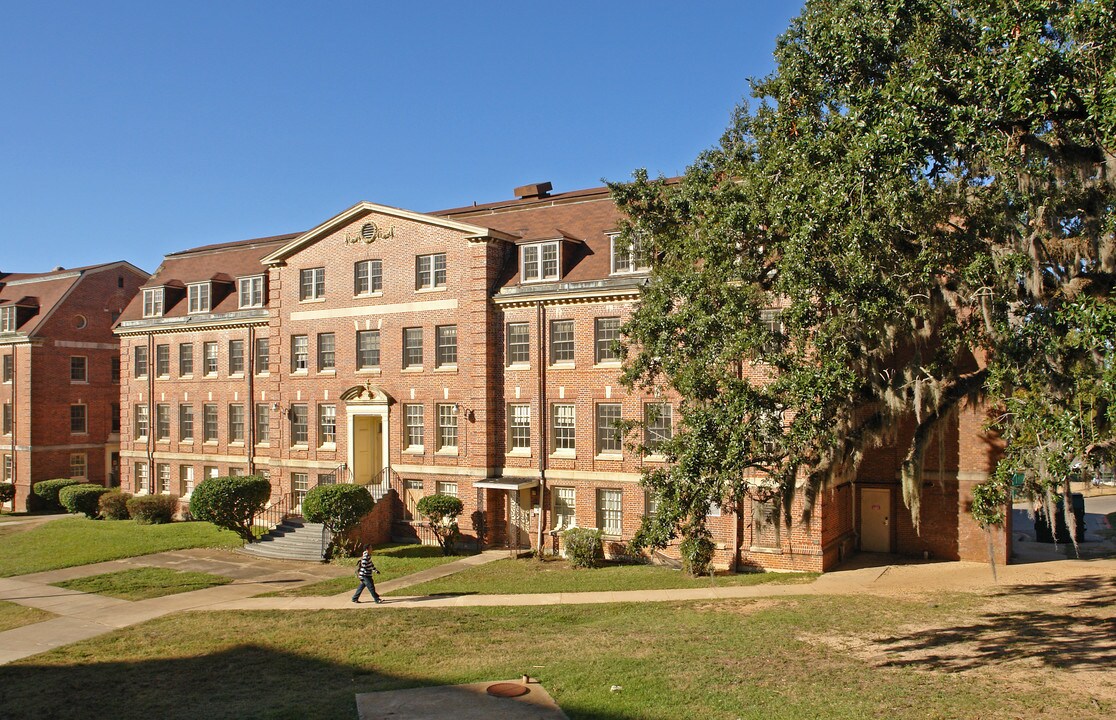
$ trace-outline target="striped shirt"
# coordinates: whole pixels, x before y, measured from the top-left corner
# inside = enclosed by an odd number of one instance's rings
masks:
[[[358,563],[357,570],[357,576],[361,578],[370,578],[374,572],[378,572],[377,570],[372,562],[370,555],[366,550],[362,555]]]

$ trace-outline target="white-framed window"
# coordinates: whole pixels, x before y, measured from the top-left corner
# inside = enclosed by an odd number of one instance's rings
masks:
[[[164,463],[160,463],[156,465],[157,487],[157,492],[163,494],[170,494],[171,465]]]
[[[150,492],[148,480],[148,464],[141,462],[136,462],[134,465],[135,488],[136,492]]]
[[[178,373],[180,377],[193,375],[193,343],[183,343],[179,345],[179,356],[178,361],[179,365],[179,369]]]
[[[647,272],[651,267],[639,240],[623,240],[619,234],[610,235],[611,243],[611,254],[612,258],[611,269],[612,274],[623,274]]]
[[[530,363],[530,346],[529,323],[523,322],[508,322],[507,327],[507,365],[525,365]]]
[[[238,285],[239,309],[258,308],[262,307],[264,303],[264,280],[263,276],[252,276],[238,279]]]
[[[184,497],[191,495],[194,488],[194,467],[191,465],[180,465],[179,480],[180,480],[179,491],[180,495]]]
[[[194,433],[194,415],[193,406],[189,404],[179,404],[179,440],[183,442],[193,441]]]
[[[320,267],[300,270],[300,300],[309,300],[323,298],[325,290],[324,285],[324,267]]]
[[[293,335],[291,338],[291,368],[292,372],[308,372],[309,356],[309,339],[307,335]]]
[[[574,487],[553,487],[553,506],[552,517],[553,527],[569,528],[576,524],[576,492]]]
[[[531,439],[530,404],[509,404],[508,411],[508,447],[510,452],[529,452]]]
[[[362,370],[380,368],[380,330],[364,330],[357,332],[357,368]]]
[[[171,433],[170,404],[156,404],[155,439],[162,441],[169,441]]]
[[[270,406],[264,402],[256,405],[255,421],[256,425],[256,432],[255,443],[268,443],[270,434]]]
[[[2,414],[2,419],[0,419],[0,434],[7,435],[12,435],[13,419],[13,405],[9,402],[5,402],[0,409],[0,414]]]
[[[317,350],[318,372],[336,370],[335,361],[335,334],[331,332],[326,333],[319,333],[317,337]]]
[[[203,404],[203,441],[210,443],[218,441],[218,409],[216,404]]]
[[[203,283],[196,283],[187,285],[188,309],[189,314],[210,312],[211,306],[211,286],[209,282]]]
[[[660,499],[658,495],[651,491],[645,491],[644,496],[644,512],[645,516],[652,517],[657,516],[659,509]]]
[[[783,333],[784,328],[780,309],[769,308],[761,310],[760,315],[760,321],[765,328],[769,337],[764,343],[763,348],[764,352],[769,353],[776,353],[779,349],[780,339]]]
[[[622,491],[615,489],[597,489],[597,526],[606,536],[619,537],[622,533]]]
[[[438,426],[437,449],[445,451],[456,450],[458,443],[458,416],[456,404],[437,404]]]
[[[270,345],[269,338],[265,337],[259,337],[255,339],[255,350],[254,373],[258,375],[269,374],[270,352]]]
[[[458,358],[457,331],[457,325],[436,326],[436,348],[435,367],[456,367]]]
[[[245,439],[245,406],[242,404],[230,404],[228,407],[228,420],[229,432],[228,441],[231,443],[243,443]]]
[[[573,454],[575,450],[575,405],[563,403],[552,405],[552,434],[553,452],[561,454]]]
[[[420,368],[423,363],[423,330],[420,326],[416,328],[403,328],[403,368]]]
[[[332,404],[322,404],[318,406],[318,437],[319,445],[331,445],[336,443],[336,405]]]
[[[0,481],[6,482],[10,482],[13,476],[12,455],[3,455],[3,461],[2,470],[0,470]]]
[[[164,289],[160,287],[158,288],[149,288],[143,290],[143,318],[161,317],[164,313]]]
[[[160,344],[155,346],[155,372],[157,377],[166,378],[170,377],[170,346],[167,344]]]
[[[210,478],[215,478],[220,476],[219,469],[217,466],[203,466],[203,479]]]
[[[76,383],[83,383],[88,382],[88,359],[84,356],[70,356],[70,381]]]
[[[297,445],[304,446],[308,445],[308,404],[293,404],[290,409],[291,437],[291,441],[292,445]]]
[[[437,254],[423,255],[416,256],[416,290],[439,288],[446,286],[446,253],[438,253]]]
[[[216,341],[203,342],[203,371],[206,376],[215,376],[218,372],[218,345]]]
[[[616,317],[595,318],[595,362],[599,364],[607,362],[617,362],[620,358],[618,344],[620,337],[620,318]]]
[[[16,321],[16,308],[13,306],[8,306],[4,307],[0,307],[0,332],[14,332],[17,326]],[[147,317],[146,312],[144,317]]]
[[[7,354],[0,357],[0,380],[4,383],[8,383],[12,382],[13,370],[13,357],[11,354]]]
[[[596,407],[597,430],[596,434],[597,454],[620,454],[622,450],[622,441],[619,431],[618,424],[621,418],[621,405],[617,403],[599,403]]]
[[[70,453],[70,478],[81,479],[87,478],[88,474],[87,453]]]
[[[405,404],[403,408],[404,414],[404,448],[411,451],[421,451],[424,446],[424,406],[420,404]]]
[[[445,495],[453,497],[458,497],[458,484],[455,482],[440,481],[436,483],[436,494]]]
[[[644,407],[644,444],[649,452],[654,455],[658,455],[661,445],[672,438],[673,434],[672,419],[672,407],[667,403],[647,403]]]
[[[309,489],[309,474],[304,472],[296,472],[291,474],[292,488],[296,505],[301,505]]]
[[[148,348],[145,346],[136,346],[133,350],[133,373],[135,378],[146,378],[148,375]]]
[[[523,282],[544,281],[552,281],[560,279],[560,241],[551,241],[547,242],[522,245],[520,249],[521,255],[521,277]]]
[[[84,404],[80,403],[70,405],[70,417],[71,433],[76,434],[84,434],[88,433],[88,407]],[[146,414],[146,404],[144,407]]]
[[[229,340],[228,353],[229,375],[243,375],[245,370],[245,359],[244,340],[239,339]]]
[[[564,320],[552,320],[550,326],[550,364],[573,363],[575,359],[574,332],[574,322],[571,318]]]
[[[149,409],[147,404],[138,404],[134,406],[134,434],[137,439],[146,438],[149,432]],[[73,408],[78,406],[70,406]]]
[[[382,259],[370,259],[356,262],[354,268],[354,295],[366,295],[382,291]]]

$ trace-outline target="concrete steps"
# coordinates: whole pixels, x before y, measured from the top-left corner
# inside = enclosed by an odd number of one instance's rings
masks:
[[[257,542],[244,546],[241,551],[250,555],[275,559],[295,560],[313,562],[322,562],[321,551],[321,544],[323,525],[315,523],[308,523],[296,518],[289,518]]]

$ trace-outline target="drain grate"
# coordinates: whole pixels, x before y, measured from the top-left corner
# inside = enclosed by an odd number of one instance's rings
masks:
[[[519,697],[528,694],[531,689],[522,684],[507,682],[502,683],[496,683],[487,687],[486,691],[488,694],[496,697],[509,698]]]

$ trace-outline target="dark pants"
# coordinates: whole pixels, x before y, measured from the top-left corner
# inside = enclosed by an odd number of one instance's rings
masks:
[[[365,588],[367,587],[371,594],[373,599],[378,602],[380,598],[376,591],[372,577],[371,576],[360,578],[360,585],[356,590],[352,598],[353,601],[357,601]]]

